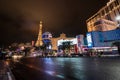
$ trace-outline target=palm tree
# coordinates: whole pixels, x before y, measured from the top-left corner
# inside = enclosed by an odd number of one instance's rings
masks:
[[[120,42],[118,41],[116,41],[112,43],[112,46],[116,46],[118,48],[119,56],[120,54]]]
[[[70,44],[73,42],[69,41],[65,41],[67,42],[62,42],[62,43],[61,47],[63,51],[68,50],[68,53],[70,53],[70,50],[72,45]]]

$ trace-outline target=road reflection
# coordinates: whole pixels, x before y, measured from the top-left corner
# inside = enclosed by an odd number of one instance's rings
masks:
[[[24,77],[30,77],[29,75],[30,74],[37,74],[33,76],[30,76],[35,78],[34,79],[29,78],[29,80],[33,80],[35,79],[37,80],[41,79],[42,77],[42,80],[73,80],[120,80],[120,71],[119,67],[120,67],[119,61],[120,63],[120,58],[25,58],[27,59],[23,59],[15,65],[20,68],[19,73],[21,74],[22,72],[20,70],[27,69],[28,69],[29,73],[29,74],[25,74],[28,72],[24,72],[25,76]],[[17,70],[19,69],[15,69],[12,71]],[[24,68],[25,67],[27,68]]]

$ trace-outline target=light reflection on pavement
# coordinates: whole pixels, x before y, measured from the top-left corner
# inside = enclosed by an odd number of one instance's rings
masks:
[[[43,80],[120,80],[120,71],[119,67],[120,67],[119,61],[120,63],[120,59],[119,57],[117,58],[85,58],[79,57],[81,58],[31,58],[23,59],[15,65],[20,69],[19,71],[20,75],[22,72],[20,71],[28,68],[29,74],[25,74],[26,79],[33,80],[35,79],[38,80],[41,78]],[[37,74],[29,78],[31,74]],[[13,70],[17,70],[19,69],[15,69]],[[33,79],[31,78],[34,77]],[[39,76],[40,75],[42,76]]]

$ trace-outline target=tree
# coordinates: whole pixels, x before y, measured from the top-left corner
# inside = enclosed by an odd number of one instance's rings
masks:
[[[11,46],[11,50],[15,50],[14,51],[18,48],[18,43],[12,43]]]
[[[118,41],[115,42],[114,43],[113,41],[112,46],[116,46],[118,48],[119,56],[120,54],[120,42]]]
[[[32,44],[28,42],[26,44],[25,42],[25,47],[32,47]]]
[[[65,53],[65,50],[68,50],[68,53],[70,53],[70,50],[72,45],[70,44],[73,42],[69,41],[65,41],[67,42],[62,42],[61,48]]]

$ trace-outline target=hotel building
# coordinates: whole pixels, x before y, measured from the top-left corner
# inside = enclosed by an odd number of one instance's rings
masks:
[[[65,40],[71,40],[75,38],[69,38],[65,36],[67,35],[63,33],[59,35],[61,36],[56,38],[51,38],[52,50],[58,50],[58,47],[60,43],[57,42],[60,42],[62,39],[62,41]]]
[[[120,0],[110,0],[105,6],[101,8],[98,12],[88,19],[86,20],[88,32],[95,31],[105,31],[112,30],[116,28],[118,27],[116,26],[120,24],[120,20],[115,19],[119,16],[120,16]],[[101,22],[100,24],[99,22],[100,20]],[[96,23],[98,22],[99,24]]]
[[[60,33],[60,37],[54,38],[49,39],[51,40],[52,48],[52,50],[58,50],[59,51],[60,50],[62,45],[64,45],[61,43],[69,41],[68,42],[70,41],[71,43],[69,44],[73,47],[71,47],[71,52],[77,53],[81,53],[83,50],[84,45],[85,47],[84,42],[84,35],[81,34],[76,36],[77,37],[67,37],[66,34],[62,33],[61,35]]]

